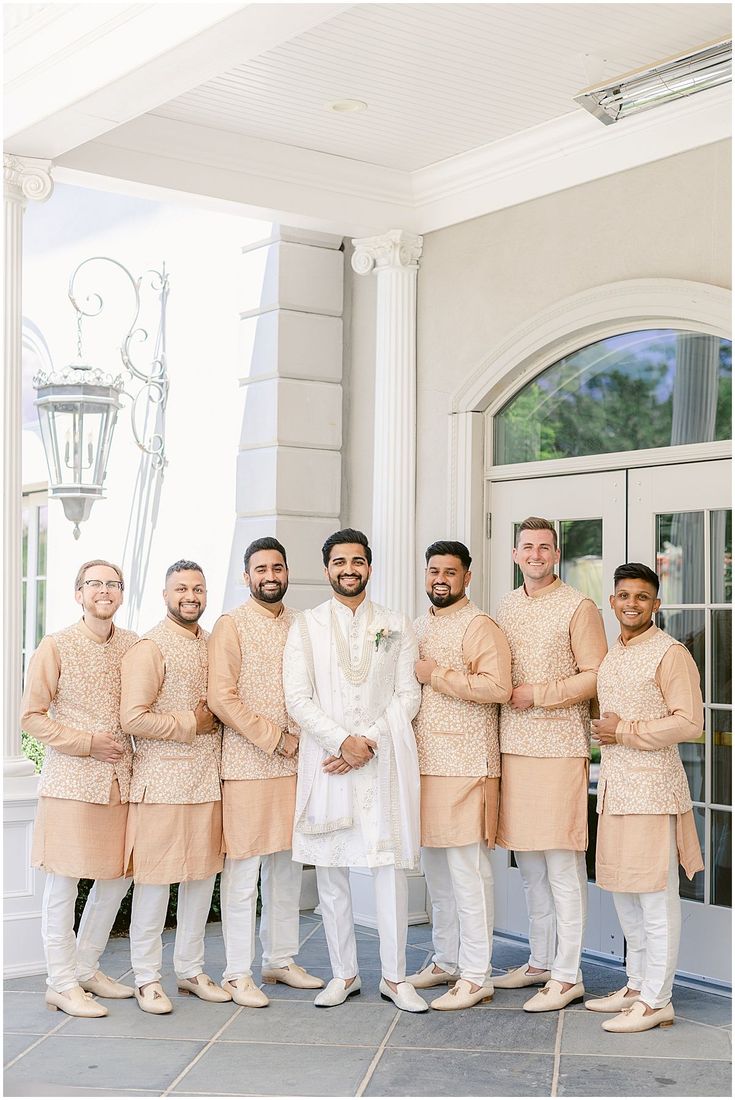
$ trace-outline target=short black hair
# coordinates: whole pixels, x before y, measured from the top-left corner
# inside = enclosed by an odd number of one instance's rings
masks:
[[[200,565],[192,560],[181,559],[170,565],[166,572],[166,583],[172,574],[185,571],[196,571],[200,573],[204,576],[204,572]]]
[[[284,565],[288,568],[286,553],[284,546],[274,537],[266,536],[253,540],[244,552],[244,572],[248,573],[251,558],[255,553],[265,550],[271,550],[279,552],[283,559]]]
[[[325,567],[329,564],[330,554],[334,546],[341,544],[357,544],[362,545],[365,549],[365,554],[368,564],[371,565],[372,561],[372,551],[369,545],[367,537],[364,533],[358,530],[346,528],[338,531],[329,536],[323,545],[322,550],[323,563]]]
[[[470,569],[472,559],[468,549],[464,544],[458,541],[440,540],[433,543],[426,549],[425,558],[427,565],[432,556],[443,556],[447,555],[456,557],[460,560],[465,570]]]
[[[620,565],[616,568],[614,574],[614,589],[620,580],[643,580],[652,586],[658,596],[660,582],[657,573],[643,563],[631,562]]]

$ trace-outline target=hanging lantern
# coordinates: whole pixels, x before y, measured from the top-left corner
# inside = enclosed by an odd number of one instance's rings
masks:
[[[82,363],[75,363],[59,371],[41,372],[32,379],[38,395],[36,402],[50,479],[49,497],[61,500],[67,519],[74,523],[74,538],[79,538],[79,524],[89,518],[94,501],[104,498],[104,484],[109,453],[124,383],[122,376],[113,377]]]

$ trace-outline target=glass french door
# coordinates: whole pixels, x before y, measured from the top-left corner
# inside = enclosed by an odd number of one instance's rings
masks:
[[[601,610],[609,645],[620,633],[608,603],[615,566],[626,561],[641,561],[655,567],[662,579],[660,625],[688,646],[699,666],[706,707],[706,727],[700,740],[679,747],[690,784],[706,869],[691,884],[682,874],[683,922],[679,972],[724,982],[730,982],[731,850],[731,707],[730,636],[732,589],[732,550],[729,460],[488,483],[488,509],[492,515],[492,537],[488,543],[486,604],[492,615],[505,591],[521,582],[510,559],[518,522],[528,515],[544,515],[555,521],[561,550],[561,578],[591,597]],[[585,949],[605,957],[623,958],[624,943],[610,894],[594,884],[595,806],[599,754],[593,750],[590,771],[588,877],[589,913]],[[496,881],[496,927],[526,934],[527,920],[520,876],[509,854],[498,848],[494,854]]]

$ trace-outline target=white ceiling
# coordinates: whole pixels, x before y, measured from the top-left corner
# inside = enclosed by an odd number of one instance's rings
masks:
[[[296,36],[150,111],[157,117],[410,172],[582,110],[572,100],[581,88],[730,33],[731,8],[726,4],[651,3],[647,4],[432,4],[356,4]],[[369,108],[362,113],[340,114],[324,109],[328,102],[347,98],[365,100]]]

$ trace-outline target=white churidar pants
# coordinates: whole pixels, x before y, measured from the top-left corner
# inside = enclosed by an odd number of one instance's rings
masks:
[[[587,876],[584,852],[557,849],[537,852],[516,852],[515,857],[522,877],[528,912],[530,953],[529,965],[550,971],[552,979],[572,985],[583,980],[580,965],[583,939],[587,914]]]
[[[130,929],[131,960],[137,987],[160,980],[162,961],[162,937],[170,894],[170,884],[144,884],[136,883],[134,888]],[[176,931],[173,960],[176,976],[180,979],[189,979],[202,973],[204,969],[204,946],[206,923],[209,913],[216,874],[204,879],[179,883],[176,916]]]
[[[681,907],[679,895],[678,854],[676,840],[676,816],[671,816],[671,829],[669,868],[666,890],[643,893],[613,893],[614,903],[627,944],[626,962],[627,984],[630,989],[640,990],[642,1000],[653,1009],[662,1008],[670,1002],[679,946],[681,927]]]
[[[489,850],[483,842],[445,848],[422,848],[421,860],[432,904],[432,916],[434,953],[433,964],[453,975],[459,970],[459,976],[477,985],[491,984],[494,913],[494,885]]]
[[[226,856],[220,887],[223,934],[226,958],[225,981],[251,975],[255,952],[256,912],[259,874],[261,881],[261,913],[259,933],[262,947],[262,966],[278,968],[290,965],[299,950],[299,908],[302,872],[302,863],[292,861],[291,849],[275,853],[238,860]]]
[[[131,878],[96,880],[85,905],[78,934],[74,934],[75,909],[79,879],[48,872],[46,876],[42,908],[41,928],[47,968],[47,985],[58,992],[68,991],[80,982],[91,978],[99,968],[99,960],[107,944],[112,926],[122,901],[132,882]]]
[[[408,924],[408,885],[405,871],[392,865],[370,868],[374,884],[382,977],[397,983],[405,980],[406,964],[406,944]],[[358,974],[357,954],[349,877],[349,868],[316,866],[319,901],[333,975],[338,978],[348,979]]]

